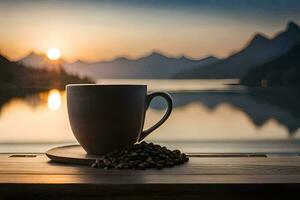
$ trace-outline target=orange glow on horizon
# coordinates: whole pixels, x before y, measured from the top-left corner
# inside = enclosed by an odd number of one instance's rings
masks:
[[[254,17],[245,17],[238,20],[230,15],[233,13],[224,13],[217,10],[208,10],[204,7],[195,13],[188,10],[168,10],[137,7],[133,6],[120,6],[113,4],[104,6],[98,1],[84,3],[77,1],[52,2],[44,1],[20,3],[5,1],[0,1],[0,21],[1,25],[0,38],[0,52],[13,61],[17,61],[32,51],[36,53],[46,53],[49,47],[55,45],[63,54],[64,61],[72,62],[81,60],[90,62],[108,60],[123,56],[135,59],[148,54],[153,50],[157,50],[169,56],[179,56],[184,55],[196,59],[212,55],[219,57],[225,57],[243,48],[256,32],[260,32],[272,37],[285,28],[287,16],[280,20],[276,18],[270,22],[266,20],[259,20]],[[298,15],[292,13],[289,19],[300,23]]]

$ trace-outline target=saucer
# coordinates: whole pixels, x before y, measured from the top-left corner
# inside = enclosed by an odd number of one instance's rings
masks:
[[[99,159],[103,157],[99,155],[91,155],[87,154],[83,148],[79,145],[70,145],[66,146],[56,147],[51,149],[46,152],[47,157],[51,159],[51,161],[70,164],[91,165],[97,159]]]

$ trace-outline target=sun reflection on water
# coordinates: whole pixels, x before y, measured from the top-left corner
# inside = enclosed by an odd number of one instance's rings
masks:
[[[198,151],[201,145],[196,142],[215,141],[255,141],[282,142],[282,145],[287,145],[285,150],[288,151],[297,146],[300,138],[299,119],[295,117],[287,110],[265,102],[261,102],[245,90],[232,92],[232,91],[221,90],[216,92],[209,89],[209,91],[203,91],[173,92],[174,102],[174,109],[171,116],[165,124],[147,137],[147,141],[168,142],[170,144],[173,142],[184,142],[190,146],[189,140],[194,144],[193,149]],[[37,94],[33,94],[23,98],[16,97],[2,105],[0,116],[0,143],[36,143],[69,142],[76,142],[69,123],[67,110],[66,93],[65,91],[55,89]],[[155,106],[159,107],[159,101],[153,103],[154,107],[150,107],[147,112],[145,122],[145,129],[153,125],[160,119],[163,114],[163,110],[154,109]],[[246,146],[244,150],[251,151]],[[200,81],[195,84],[201,85]],[[287,144],[291,142],[292,147]],[[289,130],[296,130],[293,133]],[[155,84],[158,86],[161,82]],[[273,149],[277,148],[276,144]],[[253,151],[260,151],[256,149]]]
[[[61,107],[62,99],[61,95],[59,90],[55,89],[54,89],[50,90],[50,91],[48,95],[48,107],[49,109],[54,111],[59,109]]]

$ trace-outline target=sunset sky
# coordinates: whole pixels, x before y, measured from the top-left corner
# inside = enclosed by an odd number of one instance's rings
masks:
[[[223,57],[242,47],[255,32],[262,32],[271,37],[279,31],[284,29],[287,22],[292,20],[300,24],[300,0],[207,0],[197,1],[187,0],[183,1],[151,0],[147,1],[129,0],[103,1],[90,0],[82,1],[60,0],[39,1],[29,0],[0,0],[0,52],[14,60],[18,59],[32,51],[39,53],[45,53],[49,47],[57,47],[65,59],[72,61],[79,59],[89,61],[104,59],[111,59],[118,56],[124,56],[135,58],[148,53],[153,50],[157,50],[171,56],[185,55],[194,58],[198,58],[212,54]]]

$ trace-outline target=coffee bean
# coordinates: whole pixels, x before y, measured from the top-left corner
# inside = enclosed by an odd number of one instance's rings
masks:
[[[188,162],[189,161],[189,157],[185,157],[184,160],[184,162]]]
[[[156,164],[156,168],[158,169],[162,169],[164,166],[161,164]]]
[[[123,167],[123,169],[129,169],[129,165],[125,164]]]
[[[152,161],[152,157],[147,157],[146,162]]]
[[[130,156],[135,157],[139,155],[135,152],[134,152],[130,154],[132,155]]]
[[[167,159],[169,156],[165,154],[159,154],[159,157],[165,159]]]
[[[96,168],[98,168],[98,164],[96,162],[92,164],[91,167]]]
[[[173,160],[175,164],[176,165],[181,163],[180,160],[181,159],[176,158],[174,159]]]
[[[95,168],[112,169],[110,168],[119,169],[137,169],[141,170],[149,168],[154,168],[161,169],[165,167],[172,167],[189,161],[189,158],[185,154],[180,152],[180,150],[175,150],[171,151],[165,147],[161,147],[160,145],[151,143],[147,143],[143,141],[139,144],[130,145],[122,149],[118,149],[106,154],[103,158],[95,160],[95,161],[91,166]]]
[[[111,161],[108,159],[104,159],[103,162],[106,166],[111,165]]]
[[[145,169],[145,165],[142,163],[138,165],[138,169],[143,170]]]
[[[167,163],[167,167],[173,167],[174,166],[174,162],[170,161],[168,162]]]
[[[181,154],[180,150],[176,150],[178,149],[174,150],[173,149],[173,153],[177,155],[180,155]]]
[[[118,169],[121,169],[125,166],[123,164],[119,164],[115,167]]]

